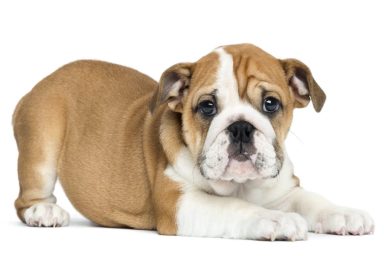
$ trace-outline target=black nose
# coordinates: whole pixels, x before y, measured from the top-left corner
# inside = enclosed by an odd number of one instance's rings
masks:
[[[255,127],[249,123],[245,121],[239,121],[232,123],[227,129],[230,133],[230,137],[234,143],[238,143],[240,142],[247,143],[251,142],[252,135],[255,129]]]

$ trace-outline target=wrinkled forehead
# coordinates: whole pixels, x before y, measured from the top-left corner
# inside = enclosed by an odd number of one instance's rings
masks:
[[[218,48],[198,61],[196,63],[192,80],[192,85],[199,88],[193,88],[191,89],[200,90],[208,89],[213,85],[231,90],[232,91],[237,91],[236,95],[243,98],[250,80],[255,80],[258,82],[264,82],[279,86],[283,90],[287,90],[284,72],[278,60],[269,54],[257,47],[252,45],[233,45]],[[222,91],[217,88],[219,93]],[[232,94],[231,96],[236,96]]]

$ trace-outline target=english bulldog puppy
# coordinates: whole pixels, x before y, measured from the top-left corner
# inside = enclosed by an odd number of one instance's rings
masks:
[[[311,101],[317,113],[322,109],[326,96],[314,79],[309,68],[297,59],[278,59],[249,43],[219,47],[196,62],[176,64],[165,71],[158,84],[149,77],[133,69],[100,61],[77,61],[64,66],[37,84],[17,105],[13,119],[14,130],[19,152],[18,170],[20,185],[20,192],[15,204],[19,218],[29,226],[55,227],[69,225],[69,214],[56,204],[53,190],[58,176],[66,194],[76,209],[91,221],[106,227],[129,227],[137,229],[156,229],[160,234],[171,235],[267,240],[305,240],[308,232],[327,233],[342,235],[360,235],[373,233],[374,227],[373,219],[363,211],[337,206],[322,197],[301,188],[284,145],[291,123],[294,109],[305,107]]]

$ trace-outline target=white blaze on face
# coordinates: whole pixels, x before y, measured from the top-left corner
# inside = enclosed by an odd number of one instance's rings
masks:
[[[242,183],[253,179],[271,177],[277,174],[277,167],[276,154],[273,143],[276,136],[273,128],[268,118],[267,118],[248,103],[240,99],[238,92],[238,84],[233,69],[233,60],[231,55],[226,52],[222,47],[215,51],[219,56],[219,65],[214,86],[216,89],[216,95],[219,113],[211,122],[203,148],[200,164],[201,169],[204,176],[212,181],[234,181],[238,183]],[[230,143],[229,133],[226,128],[233,123],[240,120],[250,122],[256,129],[253,135],[253,142],[257,152],[250,156],[250,160],[241,162],[233,159],[229,159],[228,150]]]
[[[220,100],[219,105],[223,107],[227,107],[234,106],[238,105],[240,102],[240,98],[238,92],[238,86],[236,78],[234,74],[233,67],[233,59],[231,55],[226,52],[223,48],[219,48],[215,51],[219,56],[219,65],[216,77],[217,98],[221,99]]]

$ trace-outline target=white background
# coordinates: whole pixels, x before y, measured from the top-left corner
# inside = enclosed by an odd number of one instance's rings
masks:
[[[383,253],[383,216],[383,143],[383,73],[384,45],[383,32],[384,16],[380,1],[260,1],[135,1],[14,1],[0,2],[0,235],[0,255],[73,255],[82,254],[133,255],[147,254],[200,255],[307,255],[358,254],[371,255]],[[60,205],[70,212],[73,221],[69,227],[54,229],[27,228],[18,221],[13,206],[18,190],[16,165],[17,151],[12,133],[11,116],[17,101],[41,79],[63,64],[78,59],[100,59],[133,67],[157,79],[166,68],[178,62],[196,60],[218,46],[244,42],[254,43],[279,58],[293,57],[300,59],[310,67],[317,81],[329,97],[322,112],[317,115],[311,106],[296,111],[287,146],[303,187],[318,192],[340,204],[364,209],[370,212],[376,221],[376,232],[373,236],[355,237],[342,237],[326,235],[310,235],[308,241],[292,243],[282,242],[275,243],[218,239],[158,236],[155,232],[124,229],[109,229],[92,226],[73,209],[58,185],[56,193]]]

